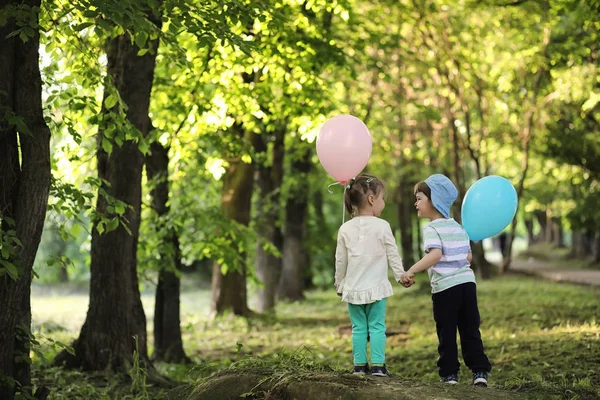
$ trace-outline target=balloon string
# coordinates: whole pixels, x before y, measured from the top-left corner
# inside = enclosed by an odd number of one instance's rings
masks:
[[[335,185],[339,185],[342,183],[338,182],[334,182],[336,183],[333,183],[329,185],[328,185],[327,189],[330,194],[333,194],[333,192],[330,188]]]
[[[346,189],[345,185],[344,188],[344,192],[342,200],[342,226],[345,222],[345,206],[344,201]]]

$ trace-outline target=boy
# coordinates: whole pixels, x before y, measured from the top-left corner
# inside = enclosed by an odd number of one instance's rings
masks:
[[[415,186],[416,206],[419,218],[427,218],[431,220],[423,229],[425,256],[411,267],[402,277],[402,283],[407,284],[412,280],[415,274],[427,269],[432,287],[433,309],[439,343],[438,350],[440,356],[437,365],[443,382],[457,385],[459,368],[456,334],[457,326],[459,331],[464,362],[473,372],[473,384],[477,386],[487,386],[487,374],[491,369],[491,365],[485,353],[479,329],[480,317],[478,310],[475,277],[470,265],[472,259],[469,238],[465,230],[453,219],[449,218],[450,207],[456,199],[458,193],[453,183],[445,175],[435,174]]]

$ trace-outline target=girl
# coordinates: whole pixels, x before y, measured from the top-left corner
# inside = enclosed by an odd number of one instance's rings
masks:
[[[426,255],[408,270],[402,279],[405,284],[418,272],[428,270],[432,288],[433,311],[439,343],[438,349],[439,353],[438,368],[443,382],[454,384],[458,382],[459,366],[456,333],[458,327],[464,361],[473,373],[472,383],[477,386],[487,386],[488,373],[491,369],[491,365],[485,353],[479,329],[480,323],[474,272],[470,267],[472,257],[468,234],[456,221],[449,216],[452,203],[456,200],[458,192],[450,179],[440,174],[434,174],[414,187],[418,217],[432,220],[423,230],[424,246]]]
[[[368,372],[367,355],[367,338],[370,337],[371,349],[370,357],[372,366],[371,373],[375,376],[390,376],[385,364],[385,354],[386,328],[385,324],[386,298],[392,295],[393,291],[387,275],[388,266],[392,268],[395,279],[399,282],[404,271],[395,240],[388,222],[378,218],[385,207],[384,184],[375,176],[361,175],[350,180],[346,186],[344,197],[345,206],[352,219],[341,226],[338,233],[336,257],[335,287],[342,300],[347,303],[352,326],[352,343],[355,374],[364,374]],[[407,280],[405,286],[409,286],[411,281]]]

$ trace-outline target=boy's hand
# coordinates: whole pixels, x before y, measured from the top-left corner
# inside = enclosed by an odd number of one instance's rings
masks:
[[[413,278],[414,274],[411,273],[409,276],[407,272],[405,272],[401,277],[399,283],[400,283],[406,288],[407,288],[413,285],[415,282]]]

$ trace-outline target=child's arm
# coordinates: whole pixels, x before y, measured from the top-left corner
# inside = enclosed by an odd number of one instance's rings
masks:
[[[338,293],[340,293],[338,289],[343,279],[345,278],[346,274],[348,260],[347,257],[347,250],[344,238],[342,234],[338,231],[338,236],[337,243],[335,259],[336,260],[335,265],[335,278],[334,285]]]
[[[412,266],[406,273],[412,278],[415,274],[427,269],[439,262],[442,256],[442,250],[438,248],[435,248],[430,250],[428,254],[427,254],[419,261]]]
[[[426,227],[423,232],[425,252],[427,253],[424,257],[412,266],[407,272],[404,279],[408,280],[414,277],[415,274],[431,267],[441,260],[442,254],[442,245],[441,240],[437,232],[432,227]]]
[[[395,239],[392,233],[391,228],[388,223],[386,231],[384,233],[384,242],[388,263],[394,275],[395,280],[398,282],[400,281],[405,272],[403,265],[402,260],[399,254]]]
[[[472,252],[469,252],[467,256],[467,260],[470,264],[472,261],[473,257]]]

